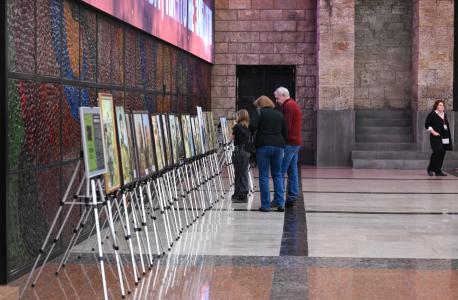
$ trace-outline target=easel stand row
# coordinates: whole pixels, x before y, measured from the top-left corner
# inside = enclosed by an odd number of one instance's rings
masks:
[[[86,239],[91,238],[95,234],[96,243],[91,250],[97,253],[99,267],[103,288],[104,299],[108,299],[104,253],[112,253],[116,262],[116,273],[122,298],[131,293],[129,275],[136,286],[153,266],[154,261],[171,250],[175,242],[179,240],[184,230],[195,223],[220,200],[226,197],[222,175],[222,167],[227,169],[230,184],[233,185],[234,179],[233,168],[231,163],[230,144],[216,150],[188,160],[120,189],[116,193],[105,195],[101,176],[89,178],[85,177],[79,182],[75,195],[70,196],[70,192],[76,183],[81,166],[81,159],[78,163],[45,239],[39,252],[19,298],[22,298],[31,281],[34,288],[40,276],[68,224],[73,209],[77,206],[81,208],[81,214],[56,271],[56,276],[64,268],[74,248]],[[130,262],[123,263],[120,249],[127,249]],[[65,214],[64,220],[58,228],[57,221]],[[124,266],[131,264],[131,272],[127,273]],[[35,276],[34,274],[40,262],[42,264]],[[52,232],[56,232],[53,239],[51,239]],[[89,247],[90,243],[86,242],[84,247]],[[111,245],[103,242],[109,240]],[[89,249],[83,249],[83,253]]]

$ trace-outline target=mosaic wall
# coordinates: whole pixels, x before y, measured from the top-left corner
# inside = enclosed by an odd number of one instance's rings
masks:
[[[190,55],[141,32],[131,28],[76,2],[59,0],[8,0],[7,8],[8,28],[8,149],[9,157],[8,180],[8,269],[11,279],[19,272],[29,268],[45,237],[80,155],[80,137],[78,107],[82,105],[95,105],[97,92],[111,92],[117,105],[124,105],[126,109],[168,112],[194,112],[196,104],[210,110],[210,65]],[[77,224],[78,213],[71,216],[71,224]],[[64,233],[64,241],[70,237],[72,227]]]

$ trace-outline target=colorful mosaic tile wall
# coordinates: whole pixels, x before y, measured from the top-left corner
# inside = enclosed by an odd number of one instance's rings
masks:
[[[197,104],[210,110],[210,65],[191,55],[76,2],[64,0],[8,0],[7,6],[8,64],[8,153],[9,157],[8,180],[8,270],[11,278],[29,268],[45,237],[80,155],[80,136],[78,107],[82,105],[96,105],[97,92],[109,92],[113,94],[116,105],[124,105],[127,109],[166,112],[192,112]],[[65,232],[64,241],[70,237],[72,227]],[[76,224],[79,215],[74,215],[69,223]]]

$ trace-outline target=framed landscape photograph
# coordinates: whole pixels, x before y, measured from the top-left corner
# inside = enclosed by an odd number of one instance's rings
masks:
[[[208,151],[207,137],[205,129],[205,123],[203,115],[202,108],[199,106],[197,106],[197,116],[199,133],[200,137],[201,145],[201,150],[202,150],[201,154],[203,154]]]
[[[235,119],[232,119],[227,121],[228,138],[228,142],[229,142],[231,137],[232,137],[233,133],[233,129],[236,123]]]
[[[177,131],[175,119],[175,115],[170,114],[169,116],[168,114],[171,142],[172,153],[173,163],[176,164],[179,162],[178,144],[177,135]]]
[[[136,149],[137,156],[138,160],[139,170],[139,177],[142,178],[149,174],[148,164],[146,156],[146,144],[144,139],[143,126],[143,118],[141,113],[133,113],[133,126],[135,135]]]
[[[228,135],[227,120],[225,117],[221,117],[220,120],[221,128],[221,132],[223,140],[223,143],[228,143],[229,139]]]
[[[126,128],[130,149],[130,163],[132,167],[132,171],[133,179],[135,180],[139,178],[138,163],[137,154],[135,150],[136,149],[135,140],[135,134],[133,128],[133,123],[132,116],[129,112],[125,114],[126,124]]]
[[[79,109],[81,130],[81,134],[86,175],[87,179],[107,173],[106,160],[106,154],[103,135],[100,112],[100,108],[98,107],[93,108],[85,107],[80,107]]]
[[[166,160],[166,165],[170,167],[173,163],[172,152],[171,148],[170,133],[169,126],[168,117],[165,113],[161,115],[162,119],[162,132],[164,140],[164,145]]]
[[[133,171],[133,167],[131,159],[131,151],[133,151],[133,147],[130,143],[128,135],[128,128],[125,111],[123,106],[116,106],[115,108],[117,125],[118,139],[120,155],[120,161],[122,172],[123,184],[126,185],[133,182],[134,178]]]
[[[181,126],[183,138],[184,150],[185,158],[188,159],[192,157],[191,146],[190,148],[189,137],[189,132],[187,120],[187,115],[182,115],[180,116],[181,122]]]
[[[121,186],[120,165],[118,153],[117,135],[115,121],[115,111],[114,111],[112,95],[104,93],[98,93],[98,103],[100,108],[102,125],[103,131],[103,135],[105,142],[107,162],[107,173],[104,174],[105,192],[108,194],[116,190]]]
[[[190,148],[191,156],[192,157],[196,156],[196,150],[195,146],[193,133],[192,128],[192,120],[190,115],[186,115],[186,121],[188,133],[188,143]]]
[[[194,144],[196,152],[196,155],[200,155],[203,154],[202,142],[201,137],[201,129],[199,125],[199,122],[197,117],[192,117],[191,120]]]
[[[185,153],[183,136],[181,126],[181,121],[179,116],[175,116],[175,120],[177,133],[176,139],[177,137],[178,156],[180,160],[184,158],[185,158]]]
[[[214,122],[213,113],[211,112],[209,112],[210,125],[211,137],[212,139],[213,149],[217,149],[218,147],[217,135],[215,126]]]
[[[164,154],[163,141],[161,125],[161,116],[159,115],[151,115],[151,120],[153,135],[153,139],[155,147],[156,158],[157,166],[157,170],[159,171],[163,169],[166,165]]]
[[[146,153],[145,153],[148,166],[149,172],[152,173],[156,172],[157,167],[156,164],[156,159],[154,154],[152,137],[151,132],[151,128],[149,118],[150,120],[148,113],[143,113],[142,116],[143,124],[143,128],[144,138],[146,146]]]
[[[213,120],[210,112],[203,112],[205,124],[207,134],[208,142],[208,146],[209,150],[212,150],[216,148],[215,146],[214,135]]]

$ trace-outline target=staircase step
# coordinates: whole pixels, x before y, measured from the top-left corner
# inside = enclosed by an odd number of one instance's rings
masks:
[[[398,160],[390,159],[353,159],[353,168],[358,169],[408,169],[413,170],[426,169],[429,163],[429,159],[408,160],[396,159]],[[444,166],[447,168],[458,168],[458,160],[447,160],[447,158],[444,162]]]
[[[356,142],[372,142],[377,143],[375,142],[382,143],[382,142],[389,143],[406,143],[413,142],[413,138],[412,134],[408,133],[409,134],[358,134],[357,132],[356,137]]]
[[[360,128],[368,126],[387,127],[392,127],[396,126],[397,127],[412,126],[412,119],[410,118],[358,118],[357,116],[356,121],[356,128]]]
[[[384,150],[386,151],[352,151],[352,159],[384,159],[405,160],[429,160],[431,152],[407,151],[390,151]],[[458,160],[458,152],[447,152],[445,159]]]
[[[356,110],[355,113],[356,118],[397,118],[395,119],[411,118],[412,114],[413,113],[409,110]]]
[[[354,150],[370,150],[374,151],[393,150],[416,150],[418,146],[414,143],[382,143],[372,142],[370,143],[356,143],[354,146]]]
[[[413,131],[411,126],[407,126],[399,127],[395,126],[391,127],[387,126],[386,127],[380,126],[366,126],[364,127],[357,127],[356,129],[356,133],[359,134],[390,134],[394,133],[405,134],[409,134],[411,135]]]

